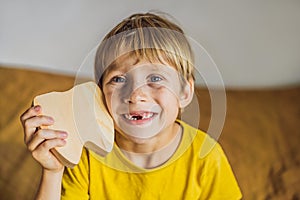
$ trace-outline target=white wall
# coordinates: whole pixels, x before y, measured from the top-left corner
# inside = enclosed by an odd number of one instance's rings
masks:
[[[88,53],[117,22],[135,12],[141,12],[156,9],[169,13],[175,17],[186,31],[186,33],[204,46],[216,63],[227,87],[271,87],[300,84],[300,1],[296,0],[217,0],[190,0],[180,1],[170,0],[154,1],[132,0],[113,0],[107,1],[96,0],[60,1],[56,0],[48,1],[26,0],[0,0],[0,63],[15,66],[30,67],[63,73],[75,73],[84,58]]]

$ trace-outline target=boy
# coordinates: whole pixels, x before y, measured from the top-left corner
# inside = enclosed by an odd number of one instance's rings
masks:
[[[61,131],[38,129],[39,126],[53,124],[54,120],[49,116],[40,116],[42,107],[36,106],[31,108],[22,115],[21,120],[24,127],[25,141],[34,158],[42,165],[43,169],[41,182],[37,195],[37,199],[180,199],[241,199],[240,191],[230,167],[221,147],[200,130],[195,129],[178,119],[180,115],[180,111],[190,103],[194,92],[193,55],[189,44],[182,31],[177,25],[162,17],[151,13],[145,14],[135,14],[122,21],[104,38],[97,51],[95,63],[95,75],[99,86],[103,92],[107,108],[114,121],[115,129],[115,144],[112,152],[103,158],[88,150],[84,149],[80,163],[73,169],[64,168],[51,152],[52,148],[65,145],[67,133]],[[204,158],[199,156],[204,147],[203,142],[208,138],[214,146]]]

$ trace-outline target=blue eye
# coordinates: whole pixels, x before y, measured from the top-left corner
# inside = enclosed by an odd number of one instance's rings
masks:
[[[113,77],[111,81],[117,83],[122,83],[126,82],[126,78],[121,76],[117,76]]]
[[[162,78],[158,76],[151,76],[150,79],[151,82],[158,82],[162,80]]]

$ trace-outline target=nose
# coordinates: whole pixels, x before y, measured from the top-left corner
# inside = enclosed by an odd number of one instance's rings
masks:
[[[140,102],[146,102],[147,100],[147,92],[145,86],[141,86],[137,88],[136,88],[130,92],[125,100],[126,103],[133,104]]]

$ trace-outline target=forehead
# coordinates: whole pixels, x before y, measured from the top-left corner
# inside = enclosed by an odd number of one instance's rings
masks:
[[[125,55],[121,56],[116,60],[106,69],[104,74],[102,75],[105,76],[111,72],[118,71],[123,72],[121,73],[126,73],[129,71],[141,66],[144,66],[144,69],[146,69],[158,71],[162,70],[163,71],[167,70],[167,68],[174,70],[172,71],[177,71],[176,68],[165,61],[160,59],[151,59],[151,60],[144,58],[139,58],[132,54],[128,54],[130,55]]]

